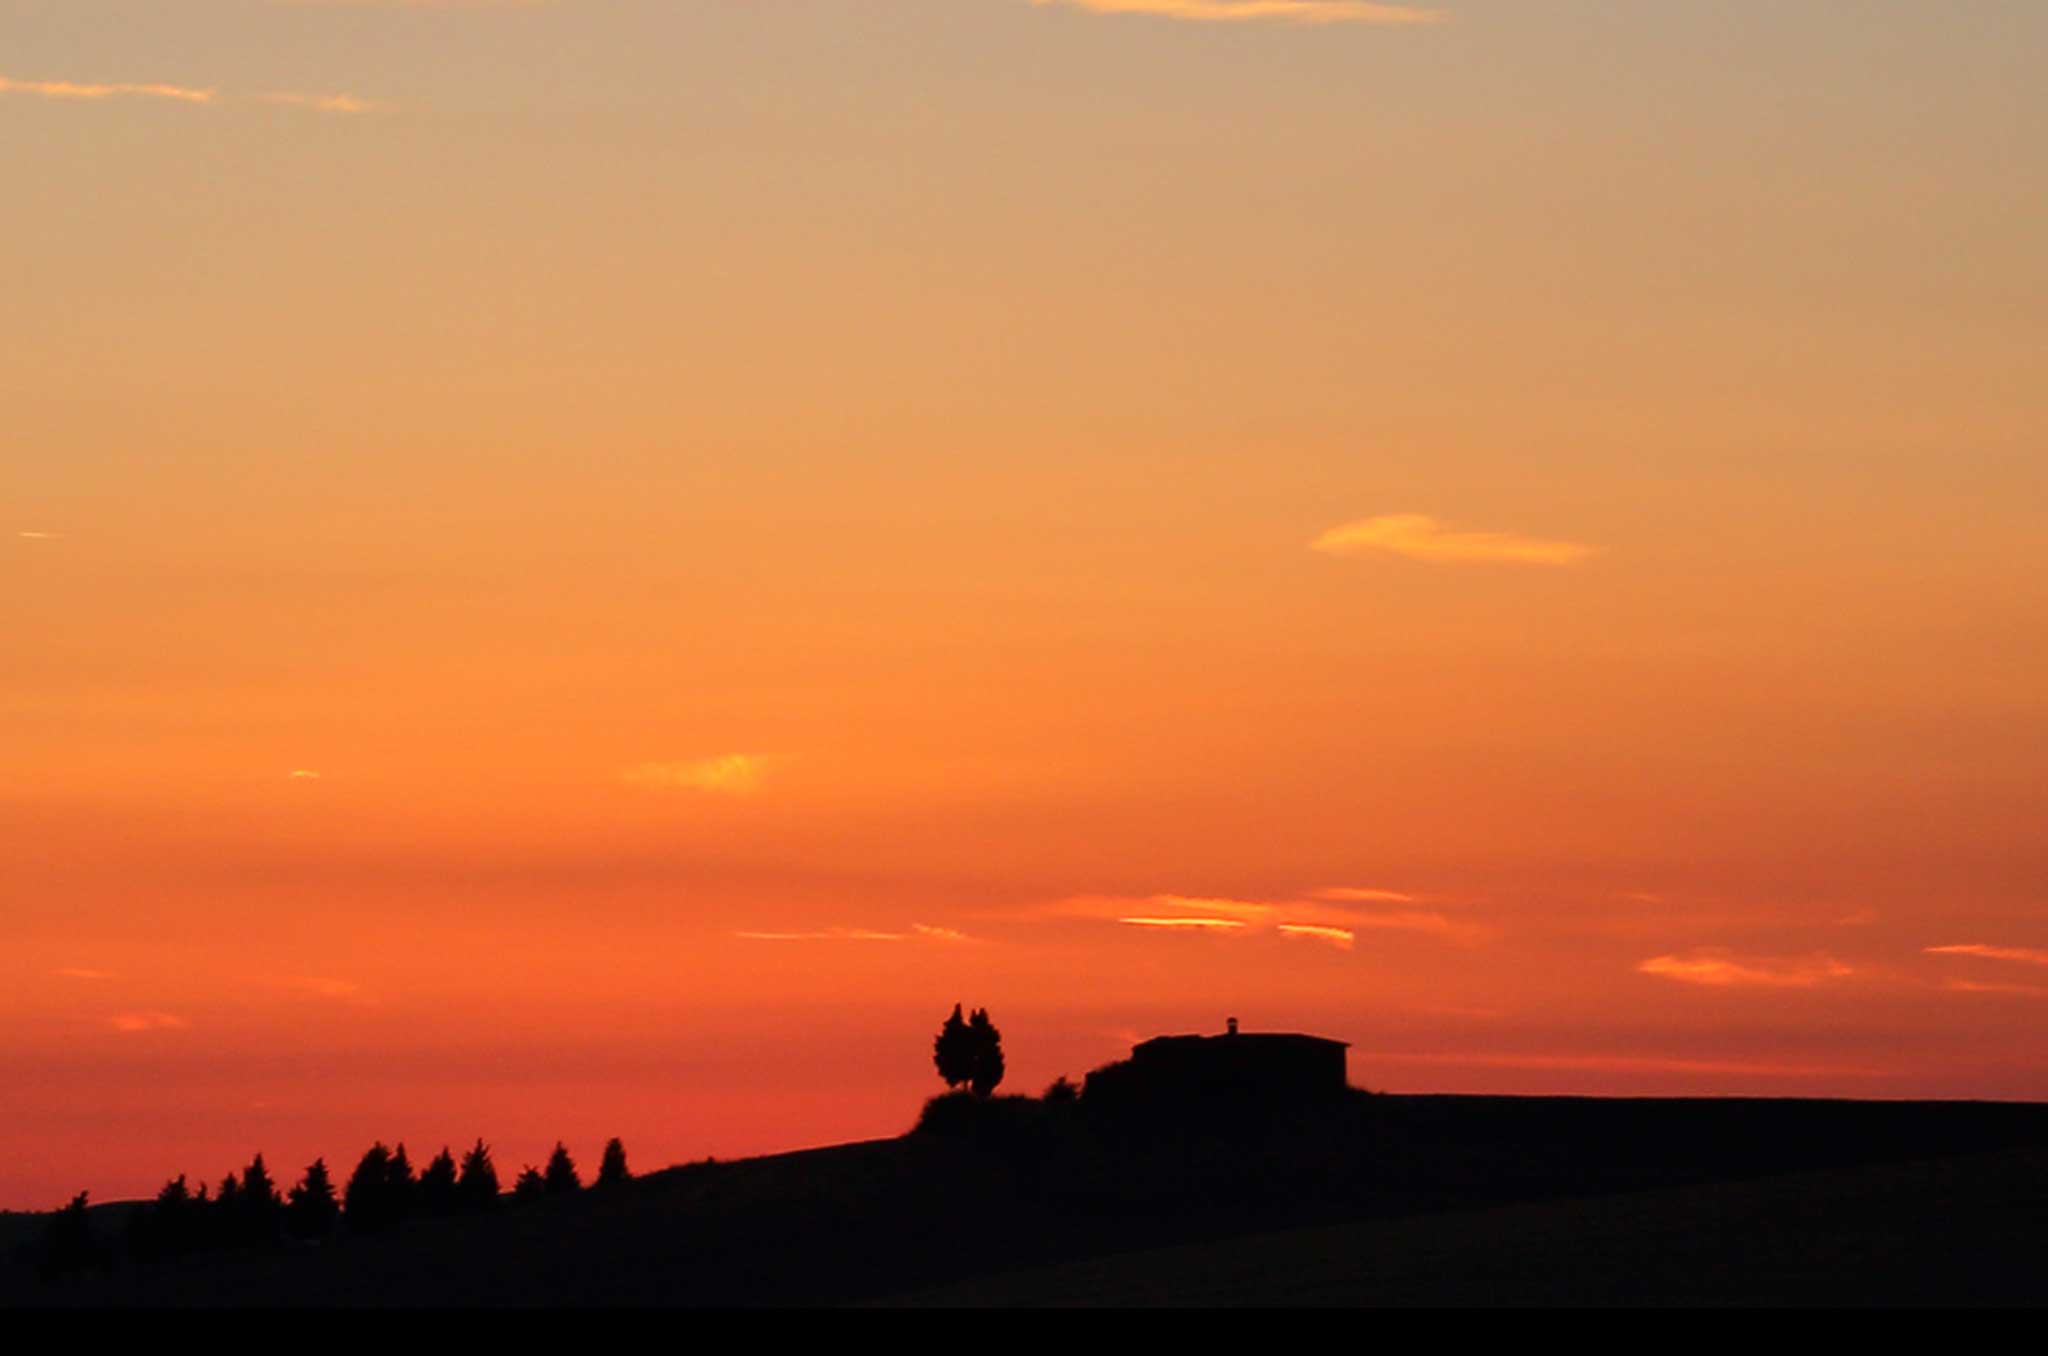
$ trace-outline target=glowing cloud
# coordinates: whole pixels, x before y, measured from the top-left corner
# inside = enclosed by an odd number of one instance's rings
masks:
[[[1326,942],[1344,950],[1351,950],[1355,942],[1355,933],[1348,929],[1333,926],[1284,923],[1277,925],[1277,930],[1284,936],[1317,940]]]
[[[818,930],[785,932],[757,931],[735,931],[733,936],[747,940],[778,942],[831,941],[879,942],[926,941],[944,943],[962,943],[977,940],[955,929],[913,923],[909,932],[894,932],[868,929],[837,927]]]
[[[1075,8],[1098,14],[1138,15],[1201,23],[1241,23],[1267,21],[1309,25],[1356,24],[1399,26],[1439,23],[1444,17],[1439,11],[1359,0],[1032,0],[1033,5]]]
[[[1228,931],[1244,929],[1247,925],[1242,921],[1212,917],[1172,916],[1147,917],[1143,916],[1120,917],[1116,921],[1125,925],[1149,928],[1190,930],[1195,931]]]
[[[158,1030],[186,1028],[189,1024],[184,1018],[160,1012],[134,1012],[114,1015],[108,1019],[110,1026],[118,1032],[134,1033]]]
[[[1577,543],[1530,538],[1508,533],[1448,530],[1433,517],[1417,514],[1394,514],[1362,520],[1330,529],[1309,544],[1311,550],[1336,555],[1352,555],[1378,551],[1436,564],[1471,563],[1504,563],[1555,566],[1575,565],[1599,553],[1599,548]]]
[[[692,790],[725,795],[748,795],[760,790],[770,768],[781,760],[771,755],[729,754],[684,762],[644,764],[627,770],[621,775],[629,784],[659,790]]]
[[[308,769],[294,769],[288,775],[291,780],[319,780],[323,777],[320,772]]]
[[[97,83],[39,80],[17,80],[0,75],[0,94],[22,94],[41,98],[82,101],[99,101],[123,98],[151,99],[191,105],[213,105],[231,101],[214,88],[197,88],[164,83]],[[244,101],[289,106],[336,114],[358,114],[376,111],[384,105],[343,93],[317,94],[281,92],[250,96]]]
[[[1988,983],[1960,980],[1948,980],[1942,987],[1948,991],[1965,993],[2011,995],[2031,997],[2048,997],[2048,987],[2033,985],[1998,983]]]
[[[1739,958],[1720,948],[1698,948],[1684,955],[1666,955],[1648,959],[1636,966],[1638,972],[1693,985],[1719,987],[1806,988],[1852,975],[1853,969],[1823,954],[1803,959]]]
[[[47,531],[23,530],[17,533],[18,538],[42,541],[57,540],[62,539],[62,534]]]
[[[1416,896],[1398,891],[1374,888],[1330,887],[1314,891],[1312,897],[1319,900],[1338,902],[1383,902],[1406,903],[1415,901]]]
[[[218,91],[156,83],[80,83],[65,81],[23,81],[0,76],[0,94],[17,93],[53,99],[98,100],[126,97],[148,98],[192,104],[212,104],[218,99]]]
[[[2003,947],[1978,944],[1962,944],[1923,948],[1926,954],[1958,955],[2015,962],[2040,966],[2048,966],[2048,950],[2032,948]]]

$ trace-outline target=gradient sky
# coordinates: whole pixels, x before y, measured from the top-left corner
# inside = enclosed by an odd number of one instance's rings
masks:
[[[1398,1090],[2048,1098],[2048,11],[2039,2],[1451,0],[1439,10],[1223,0],[0,0],[0,1089],[0,1207],[145,1193],[176,1171],[211,1180],[263,1149],[282,1174],[402,1137],[417,1156],[483,1134],[512,1171],[564,1138],[587,1163],[617,1133],[642,1168],[900,1132],[934,1090],[929,1039],[955,1000],[993,1010],[1018,1092],[1085,1071],[1160,1030],[1301,1029],[1350,1040],[1353,1082]]]

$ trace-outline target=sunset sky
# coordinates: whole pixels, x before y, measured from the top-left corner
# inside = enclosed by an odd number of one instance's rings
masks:
[[[1018,1093],[1099,1065],[1163,1030],[1305,1030],[1350,1041],[1353,1083],[1388,1090],[2048,1098],[2048,5],[2035,0],[1449,0],[1439,8],[1292,0],[0,0],[0,1208],[145,1194],[178,1171],[213,1180],[262,1149],[280,1176],[402,1138],[416,1157],[483,1135],[508,1174],[564,1138],[588,1168],[615,1133],[641,1168],[900,1133],[938,1084],[929,1042],[954,1001],[991,1009]]]

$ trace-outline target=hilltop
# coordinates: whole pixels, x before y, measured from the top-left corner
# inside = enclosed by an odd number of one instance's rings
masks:
[[[1839,1303],[1925,1297],[1880,1282],[1939,1237],[1981,1277],[2038,1272],[2048,1231],[2012,1227],[2021,1214],[2039,1224],[2048,1190],[2048,1107],[2039,1104],[1419,1097],[1355,1093],[1322,1115],[1221,1128],[1093,1123],[1083,1109],[1017,1098],[943,1099],[923,1130],[899,1138],[646,1174],[613,1190],[502,1205],[486,1218],[414,1219],[393,1236],[191,1257],[45,1284],[18,1263],[0,1275],[0,1302],[90,1305],[557,1305],[844,1304],[921,1295],[937,1302],[1058,1302],[1062,1297],[1121,1302],[1485,1302],[1494,1298],[1697,1299],[1678,1263],[1725,1245],[1768,1273],[1753,1294],[1803,1287]],[[1241,1280],[1211,1293],[1150,1283],[1167,1255],[1195,1271],[1235,1258]],[[1419,1263],[1346,1272],[1344,1259],[1404,1253],[1442,1259],[1436,1274]],[[1952,1267],[1949,1302],[1976,1297]],[[1742,1251],[1754,1229],[1770,1230],[1771,1247]],[[1071,1263],[1109,1280],[1076,1286]],[[1947,1216],[1963,1222],[1941,1234],[1925,1226]]]

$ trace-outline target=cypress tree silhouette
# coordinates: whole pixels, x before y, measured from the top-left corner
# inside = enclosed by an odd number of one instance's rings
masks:
[[[959,1088],[971,1082],[974,1070],[974,1039],[962,1014],[961,1005],[957,1003],[934,1041],[934,1063],[939,1075],[949,1088]]]
[[[516,1201],[530,1201],[545,1195],[548,1191],[546,1180],[541,1172],[529,1164],[522,1171],[516,1180],[512,1195]]]
[[[381,1232],[396,1223],[391,1175],[392,1153],[379,1141],[362,1155],[347,1184],[343,1197],[344,1216],[351,1232],[366,1234]]]
[[[598,1187],[612,1187],[623,1183],[631,1178],[622,1141],[615,1137],[608,1141],[604,1149],[597,1178],[594,1185]]]
[[[285,1225],[291,1236],[310,1241],[325,1239],[331,1234],[340,1212],[332,1182],[323,1158],[318,1158],[307,1168],[301,1181],[292,1188],[285,1209]]]
[[[968,1030],[972,1042],[968,1081],[972,1092],[979,1097],[988,1097],[1003,1080],[1005,1066],[1000,1044],[1000,1033],[993,1025],[985,1009],[976,1009],[969,1022]]]
[[[500,1188],[498,1177],[487,1146],[480,1137],[472,1149],[465,1155],[457,1185],[458,1207],[466,1211],[486,1211],[496,1204]]]
[[[582,1185],[579,1173],[564,1144],[558,1141],[548,1161],[545,1176],[545,1185],[549,1194],[569,1194],[581,1190]]]
[[[449,1148],[445,1146],[420,1175],[416,1198],[420,1209],[427,1214],[444,1215],[453,1212],[457,1207],[458,1199],[457,1192],[458,1182],[456,1164]]]

